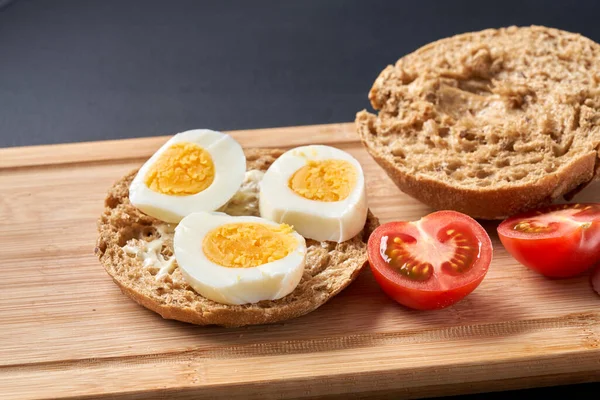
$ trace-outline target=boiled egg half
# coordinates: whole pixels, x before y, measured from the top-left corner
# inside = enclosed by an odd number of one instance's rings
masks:
[[[292,149],[282,155],[269,167],[260,185],[259,207],[261,217],[293,226],[296,231],[305,237],[319,241],[330,241],[343,242],[355,236],[363,229],[367,215],[367,206],[364,175],[361,166],[357,160],[349,154],[337,148],[321,145],[311,145]]]
[[[129,197],[132,204],[148,215],[170,223],[178,222],[187,215],[194,212],[216,210],[228,202],[240,187],[244,179],[246,167],[246,159],[240,144],[229,135],[211,130],[201,129],[178,133],[169,140],[141,167],[129,188]]]
[[[288,225],[276,223],[259,217],[247,216],[230,216],[223,213],[198,212],[190,214],[181,220],[175,230],[174,239],[174,252],[178,265],[186,280],[197,293],[216,302],[235,305],[260,302],[262,300],[274,300],[284,297],[296,288],[303,274],[306,257],[306,240]]]

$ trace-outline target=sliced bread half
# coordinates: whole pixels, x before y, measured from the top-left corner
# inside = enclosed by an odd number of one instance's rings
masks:
[[[367,150],[404,192],[437,209],[452,209],[480,218],[497,219],[545,204],[583,188],[596,176],[599,164],[598,153],[600,142],[600,45],[580,35],[544,27],[534,27],[492,29],[455,36],[429,44],[402,58],[382,71],[369,93],[371,104],[379,113],[375,115],[363,110],[356,117],[357,130]]]
[[[289,319],[311,312],[337,294],[355,279],[367,261],[366,245],[369,234],[378,224],[377,219],[369,212],[364,230],[358,235],[343,243],[307,241],[307,260],[304,274],[299,284],[292,293],[278,300],[245,305],[229,305],[217,303],[200,296],[187,284],[173,256],[173,240],[174,224],[168,224],[144,214],[129,202],[128,188],[137,171],[133,171],[115,183],[105,199],[105,209],[98,222],[99,236],[95,251],[105,269],[124,293],[143,306],[158,313],[164,318],[204,325],[214,324],[231,327],[255,324],[272,323]],[[238,193],[222,211],[232,215],[258,215],[258,187],[257,182],[261,175],[283,151],[271,149],[245,149],[247,161],[247,179]]]

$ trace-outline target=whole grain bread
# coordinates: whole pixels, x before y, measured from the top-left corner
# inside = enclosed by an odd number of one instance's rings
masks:
[[[128,188],[137,171],[133,171],[115,183],[105,199],[105,209],[98,222],[99,236],[95,251],[105,269],[124,293],[140,304],[165,318],[203,325],[218,325],[230,327],[277,322],[297,317],[313,311],[337,294],[355,279],[367,261],[366,244],[368,237],[379,222],[370,212],[364,230],[357,236],[343,243],[307,241],[307,260],[304,274],[299,284],[291,294],[275,301],[263,301],[255,304],[241,305],[227,305],[214,302],[199,295],[186,283],[175,261],[171,263],[172,267],[164,274],[156,265],[144,265],[144,260],[127,252],[127,248],[145,243],[150,243],[163,235],[158,257],[167,263],[173,256],[173,226],[143,214],[129,202]],[[247,169],[265,171],[284,150],[266,149],[246,149]],[[245,196],[233,199],[233,203],[242,201],[249,202],[250,214],[258,214],[257,197]],[[235,209],[239,210],[240,204],[234,204]]]
[[[367,150],[404,192],[437,209],[453,209],[479,218],[496,219],[552,202],[562,196],[569,196],[584,187],[598,175],[600,137],[600,45],[580,35],[545,27],[533,26],[483,30],[443,39],[425,46],[403,57],[382,71],[369,93],[370,102],[379,113],[375,115],[363,110],[356,115],[356,128]]]

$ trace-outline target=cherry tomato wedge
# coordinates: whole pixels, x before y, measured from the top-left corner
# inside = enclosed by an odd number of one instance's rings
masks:
[[[492,258],[492,246],[490,238],[482,226],[469,216],[453,211],[439,211],[428,215],[417,221],[405,222],[392,222],[381,225],[371,235],[368,242],[368,255],[372,273],[384,292],[399,303],[410,308],[422,310],[440,309],[456,303],[472,292],[481,282],[485,276]]]
[[[508,252],[518,261],[527,267],[548,277],[557,278],[564,278],[577,275],[588,269],[600,261],[600,204],[562,204],[550,206],[511,217],[502,222],[498,227],[499,238]]]

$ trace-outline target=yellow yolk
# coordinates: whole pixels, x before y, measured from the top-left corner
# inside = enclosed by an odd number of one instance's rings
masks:
[[[298,243],[296,238],[292,236],[293,230],[289,225],[283,224],[276,226],[247,222],[245,223],[232,223],[223,225],[209,232],[205,237],[202,244],[203,252],[209,260],[221,266],[233,268],[247,268],[254,267],[284,258],[295,249]]]
[[[356,170],[352,164],[346,161],[330,159],[331,160],[313,161],[308,161],[306,165],[296,171],[290,179],[289,186],[293,191],[301,196],[310,200],[329,202],[340,201],[347,198],[356,184],[357,180],[357,175]]]
[[[158,159],[150,168],[145,177],[145,184],[153,191],[168,195],[181,196],[196,194],[203,191],[211,185],[215,176],[215,167],[210,153],[201,147],[193,143],[181,142],[172,145],[162,153]]]

